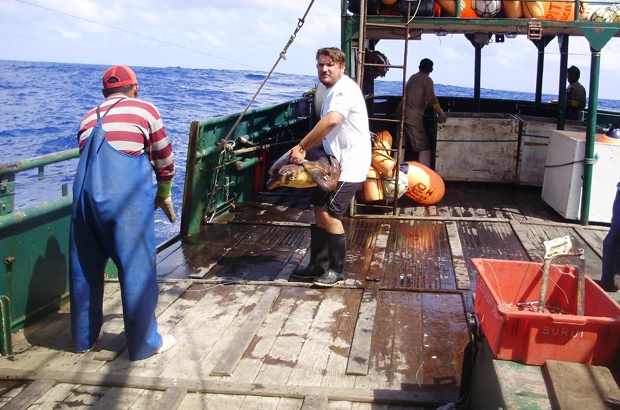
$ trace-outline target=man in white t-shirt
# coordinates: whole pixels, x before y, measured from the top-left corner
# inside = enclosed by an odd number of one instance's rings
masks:
[[[361,183],[366,180],[371,160],[371,143],[367,111],[362,93],[358,85],[345,74],[346,56],[339,48],[322,48],[317,51],[316,57],[319,80],[327,88],[321,107],[321,119],[309,133],[292,149],[291,161],[299,164],[306,157],[306,150],[322,141],[322,147],[327,154],[335,157],[340,162],[341,174],[335,191],[327,192],[315,187],[311,193],[310,202],[313,206],[315,219],[311,234],[311,261],[306,269],[293,272],[293,276],[304,279],[312,279],[315,286],[330,287],[344,281],[344,267],[346,259],[346,234],[341,220]]]

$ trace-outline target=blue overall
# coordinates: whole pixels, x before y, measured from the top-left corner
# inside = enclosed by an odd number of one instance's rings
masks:
[[[601,287],[607,291],[616,291],[614,284],[614,274],[620,274],[620,182],[617,186],[616,195],[613,205],[611,223],[610,229],[603,242],[602,277],[600,283]]]
[[[162,344],[162,338],[157,331],[155,312],[159,291],[156,276],[156,251],[154,231],[154,195],[152,183],[152,167],[146,155],[133,156],[113,149],[105,139],[105,131],[101,128],[102,116],[87,140],[80,157],[73,186],[73,201],[70,240],[70,296],[72,334],[76,352],[85,352],[95,344],[103,323],[104,270],[109,257],[117,265],[122,300],[124,323],[129,356],[131,360],[141,360],[153,355]]]

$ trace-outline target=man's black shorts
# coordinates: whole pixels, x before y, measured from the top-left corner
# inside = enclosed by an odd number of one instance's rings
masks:
[[[339,181],[336,188],[331,192],[326,192],[317,187],[314,187],[311,192],[310,199],[310,203],[315,206],[323,207],[331,216],[338,219],[342,219],[348,209],[353,198],[361,183],[352,183]]]

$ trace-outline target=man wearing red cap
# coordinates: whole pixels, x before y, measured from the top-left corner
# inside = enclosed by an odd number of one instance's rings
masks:
[[[160,115],[155,106],[138,98],[139,87],[135,73],[127,66],[115,66],[108,69],[102,77],[104,101],[83,118],[78,135],[80,158],[74,182],[70,242],[70,292],[72,333],[76,352],[82,353],[93,347],[99,337],[103,322],[102,310],[105,266],[110,257],[118,268],[128,353],[131,360],[141,360],[168,349],[175,341],[171,335],[163,337],[158,333],[155,312],[159,292],[156,275],[156,251],[153,209],[161,208],[173,224],[176,219],[170,195],[174,171],[173,152]],[[153,171],[157,181],[156,194],[152,182]]]

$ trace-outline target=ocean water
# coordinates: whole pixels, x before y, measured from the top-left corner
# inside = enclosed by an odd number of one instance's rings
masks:
[[[6,164],[74,148],[77,144],[76,136],[81,119],[87,111],[102,102],[100,77],[109,66],[98,65],[5,61],[0,61],[0,164]],[[179,232],[181,205],[190,123],[229,114],[238,113],[244,110],[265,78],[266,73],[253,71],[204,69],[133,67],[140,83],[140,98],[156,104],[172,142],[177,169],[172,193],[178,220],[176,224],[170,224],[160,210],[155,215],[157,243]],[[19,173],[16,178],[15,209],[24,209],[46,200],[60,197],[62,184],[68,184],[70,189],[77,160],[45,167],[45,178],[40,181],[36,170]],[[250,108],[263,107],[298,97],[315,85],[317,77],[274,73],[264,87]],[[534,94],[483,89],[480,94],[485,98],[534,100]],[[473,88],[436,84],[437,95],[473,97]],[[392,81],[376,81],[375,95],[400,95],[402,88],[401,83]],[[599,100],[599,108],[620,110],[620,100]],[[552,95],[544,95],[543,100],[557,98]]]

